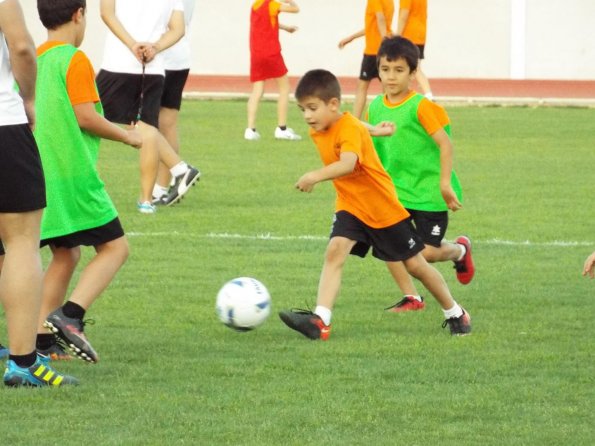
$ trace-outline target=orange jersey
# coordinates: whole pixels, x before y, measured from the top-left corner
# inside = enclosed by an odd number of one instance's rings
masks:
[[[328,165],[339,160],[342,152],[354,152],[358,158],[354,171],[347,175],[334,179],[333,183],[337,193],[336,211],[346,211],[355,216],[369,226],[375,228],[384,228],[395,224],[408,218],[409,214],[398,200],[395,188],[391,179],[384,169],[373,146],[372,140],[366,127],[357,119],[349,113],[345,113],[330,128],[323,132],[310,131],[310,135],[317,147],[323,164]]]
[[[383,13],[386,23],[386,34],[391,35],[391,29],[394,12],[394,5],[393,0],[368,0],[365,15],[365,47],[364,54],[369,55],[376,55],[382,41],[382,36],[379,30],[377,19],[377,13]]]
[[[400,0],[400,9],[405,9],[409,10],[409,15],[401,36],[410,40],[417,45],[424,45],[426,41],[427,8],[427,0]]]
[[[98,103],[100,99],[95,86],[95,73],[92,64],[86,55],[81,51],[77,51],[71,60],[66,77],[66,85],[68,96],[72,105],[76,105],[89,102]],[[48,41],[38,47],[37,52],[38,57],[50,49],[64,43],[57,41]]]

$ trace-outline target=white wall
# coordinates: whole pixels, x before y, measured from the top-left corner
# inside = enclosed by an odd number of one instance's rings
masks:
[[[429,76],[436,78],[511,78],[511,54],[524,54],[523,60],[516,62],[524,77],[530,79],[595,79],[595,0],[428,0],[428,39],[424,69]],[[299,76],[310,68],[326,68],[341,76],[357,76],[363,48],[363,39],[356,40],[341,51],[336,47],[340,39],[362,28],[366,0],[297,0],[301,10],[299,14],[283,14],[280,22],[297,25],[300,29],[294,34],[281,33],[285,59],[291,75]],[[199,74],[247,75],[249,68],[248,41],[249,11],[252,0],[197,0],[191,38],[194,54],[192,73]],[[97,68],[101,61],[105,28],[100,20],[98,10],[99,0],[88,0],[88,29],[83,47]],[[45,32],[37,17],[36,0],[21,0],[30,29],[37,44],[45,40]],[[513,10],[520,4],[524,6],[525,14],[522,45],[513,52],[513,45],[520,42],[511,42],[511,26]]]

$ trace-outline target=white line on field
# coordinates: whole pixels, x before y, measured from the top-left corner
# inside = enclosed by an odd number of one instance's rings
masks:
[[[216,233],[212,232],[204,234],[182,233],[175,231],[169,232],[128,232],[127,235],[133,237],[167,237],[174,236],[204,238],[227,239],[260,240],[285,241],[296,240],[303,240],[324,241],[328,240],[328,236],[306,235],[274,235],[270,233],[250,234],[226,233]],[[506,240],[494,238],[486,240],[472,240],[474,244],[478,244],[508,246],[533,246],[556,247],[568,247],[591,246],[595,245],[595,241],[568,241],[558,240],[546,242],[535,242],[528,240],[522,241]]]

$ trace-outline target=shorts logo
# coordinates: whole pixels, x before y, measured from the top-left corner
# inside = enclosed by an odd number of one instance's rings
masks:
[[[440,236],[441,234],[441,227],[438,225],[436,225],[432,228],[431,235],[436,236]]]
[[[413,249],[415,247],[416,243],[411,237],[408,242],[409,246],[409,249]]]

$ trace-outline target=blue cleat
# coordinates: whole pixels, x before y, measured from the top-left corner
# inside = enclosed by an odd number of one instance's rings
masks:
[[[78,385],[79,383],[77,379],[71,376],[65,375],[59,373],[49,366],[49,358],[38,355],[36,362],[31,367],[25,368],[17,366],[15,362],[9,359],[4,375],[4,385],[11,387],[44,387],[46,386],[55,387],[67,385]]]

